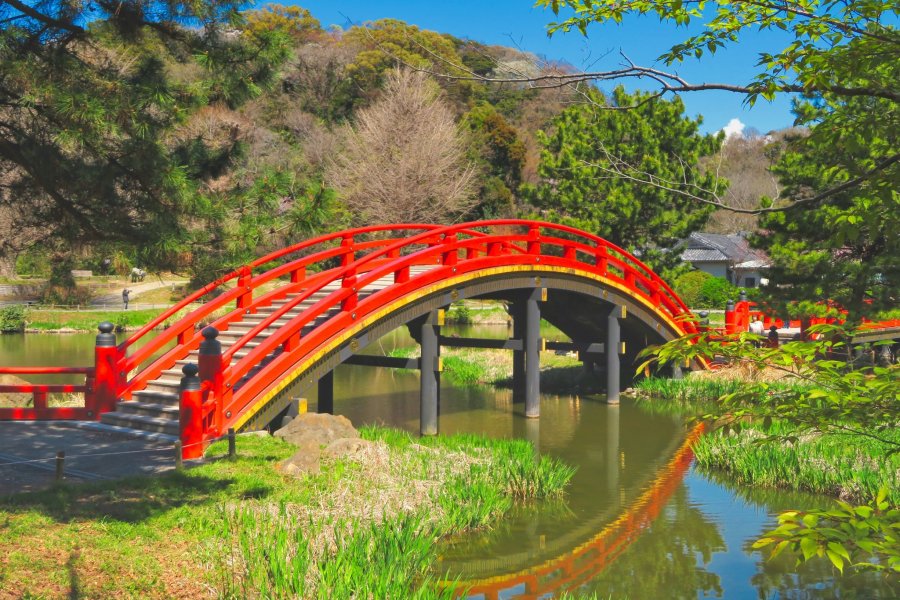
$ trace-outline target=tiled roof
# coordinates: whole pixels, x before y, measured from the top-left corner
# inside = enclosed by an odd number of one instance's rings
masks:
[[[700,233],[694,232],[686,241],[686,248],[682,254],[682,260],[689,262],[715,262],[724,261],[734,264],[754,262],[760,262],[761,266],[770,264],[768,258],[762,251],[751,249],[745,237],[739,234],[724,235],[720,234]]]
[[[698,248],[688,248],[681,255],[682,261],[694,263],[697,262],[723,262],[727,261],[727,257],[723,253],[718,250]]]

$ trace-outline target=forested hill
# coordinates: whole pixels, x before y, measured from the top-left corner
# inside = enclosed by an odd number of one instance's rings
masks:
[[[765,144],[747,142],[729,154],[719,154],[723,136],[700,136],[697,120],[686,116],[679,98],[660,99],[585,85],[544,89],[522,84],[486,84],[472,78],[537,76],[566,70],[565,65],[549,65],[517,50],[465,40],[394,20],[383,20],[343,30],[326,30],[305,8],[272,5],[237,15],[199,15],[209,22],[205,29],[172,26],[170,22],[111,13],[78,31],[35,18],[4,29],[2,119],[8,135],[0,148],[4,200],[0,205],[0,275],[13,276],[17,258],[20,273],[39,271],[53,261],[61,269],[98,267],[100,260],[189,273],[200,282],[262,253],[317,232],[371,222],[447,222],[486,217],[531,216],[570,223],[606,237],[662,267],[672,267],[675,255],[659,251],[706,225],[713,208],[695,198],[727,193],[730,163],[742,173],[755,172],[758,181],[741,180],[747,203],[755,204],[771,185]],[[676,182],[659,187],[621,176],[623,164],[658,181]],[[753,221],[717,219],[718,229],[753,227]],[[608,105],[637,107],[627,111],[602,110]],[[689,196],[671,188],[691,189]]]

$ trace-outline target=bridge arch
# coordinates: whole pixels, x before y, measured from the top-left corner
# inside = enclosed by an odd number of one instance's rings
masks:
[[[447,308],[454,302],[467,299],[488,299],[505,301],[510,307],[523,302],[534,291],[542,295],[540,317],[557,327],[573,340],[574,347],[605,343],[607,336],[607,315],[616,307],[625,307],[620,338],[625,348],[620,364],[620,381],[626,381],[633,368],[633,357],[647,345],[661,343],[683,334],[683,330],[671,316],[627,293],[607,278],[571,269],[542,265],[517,265],[469,271],[450,278],[422,277],[428,281],[411,280],[419,286],[414,291],[378,305],[367,317],[359,317],[321,347],[315,355],[295,356],[267,369],[261,382],[273,379],[258,392],[259,400],[235,422],[235,427],[252,429],[264,426],[283,410],[297,392],[315,385],[319,379],[354,357],[368,346],[398,327],[410,326],[415,339],[419,337],[413,327],[433,311]]]

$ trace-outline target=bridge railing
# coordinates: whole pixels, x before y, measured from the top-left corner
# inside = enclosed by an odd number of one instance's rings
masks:
[[[62,384],[28,383],[0,385],[0,394],[31,394],[31,406],[13,407],[0,407],[0,420],[38,420],[61,419],[91,419],[98,413],[94,402],[93,389],[94,367],[0,367],[0,375],[23,376],[37,376],[84,375],[84,382],[80,384]],[[50,394],[63,394],[74,395],[79,401],[83,400],[80,406],[50,406]]]

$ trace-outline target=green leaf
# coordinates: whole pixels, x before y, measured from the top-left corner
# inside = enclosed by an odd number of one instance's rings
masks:
[[[835,552],[831,550],[826,550],[826,554],[834,566],[843,574],[843,564],[844,562],[840,555]]]

